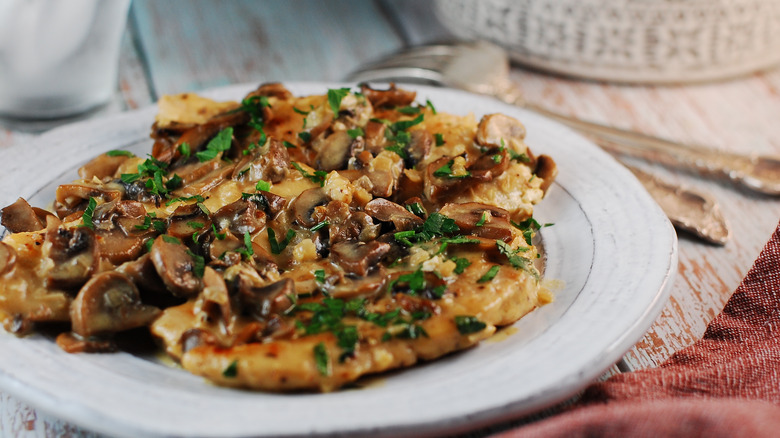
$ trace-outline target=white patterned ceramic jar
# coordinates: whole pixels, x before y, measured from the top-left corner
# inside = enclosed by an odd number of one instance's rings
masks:
[[[721,79],[765,69],[780,63],[780,1],[776,0],[436,0],[436,12],[441,21],[458,37],[469,39],[485,39],[498,43],[507,49],[514,60],[529,66],[577,77],[625,82],[679,82]]]

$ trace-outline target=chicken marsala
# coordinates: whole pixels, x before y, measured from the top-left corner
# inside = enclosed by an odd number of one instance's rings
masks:
[[[539,226],[531,214],[557,174],[552,158],[533,155],[524,142],[525,128],[519,121],[502,114],[488,114],[480,120],[438,112],[430,102],[418,103],[414,92],[398,89],[329,89],[325,95],[294,97],[282,84],[263,84],[240,102],[216,102],[191,94],[163,97],[151,135],[155,143],[147,159],[122,151],[109,151],[81,167],[77,181],[58,187],[51,213],[20,200],[2,210],[2,223],[9,232],[0,244],[0,317],[6,330],[21,335],[43,322],[70,322],[70,330],[57,338],[58,345],[70,352],[111,350],[113,333],[146,326],[183,368],[223,385],[274,391],[334,390],[367,374],[410,365],[471,346],[491,335],[498,326],[510,324],[549,299],[539,291],[539,273],[533,263],[538,256],[531,239]]]

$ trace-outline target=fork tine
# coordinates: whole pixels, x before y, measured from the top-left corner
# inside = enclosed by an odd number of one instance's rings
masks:
[[[397,68],[373,69],[367,69],[356,71],[347,76],[347,80],[357,82],[369,82],[373,81],[382,82],[394,82],[392,81],[432,83],[440,85],[444,83],[442,75],[439,71],[412,67],[395,67]]]

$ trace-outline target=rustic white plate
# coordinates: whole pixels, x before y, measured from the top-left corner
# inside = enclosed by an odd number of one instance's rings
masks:
[[[191,374],[153,358],[128,354],[65,354],[47,337],[36,335],[23,338],[0,332],[0,388],[53,415],[106,434],[125,436],[229,436],[333,434],[412,435],[463,431],[536,411],[572,396],[619,359],[647,330],[665,303],[677,263],[677,238],[668,220],[634,177],[607,155],[580,136],[551,121],[488,98],[451,90],[418,87],[418,100],[430,99],[439,110],[458,114],[503,112],[519,118],[528,126],[528,143],[534,152],[552,155],[558,163],[560,175],[535,215],[541,221],[556,224],[541,231],[547,256],[546,277],[562,287],[555,291],[556,300],[517,322],[515,334],[439,360],[379,378],[363,388],[324,394],[266,394],[216,387]],[[56,185],[76,178],[76,168],[93,156],[110,149],[127,148],[142,155],[150,150],[149,130],[156,108],[145,109],[67,126],[42,135],[37,141],[4,151],[0,169],[0,205],[7,205],[22,195],[41,207],[51,200]],[[236,86],[203,93],[219,99],[239,99],[250,87]],[[323,94],[330,84],[292,84],[289,88],[296,94]]]

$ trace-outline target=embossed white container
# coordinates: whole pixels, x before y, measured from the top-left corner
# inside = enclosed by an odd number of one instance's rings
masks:
[[[513,60],[532,67],[572,76],[602,80],[642,83],[667,83],[723,79],[769,68],[780,63],[780,1],[774,0],[435,0],[435,10],[441,22],[457,36],[466,39],[485,39],[498,43],[508,50]]]

